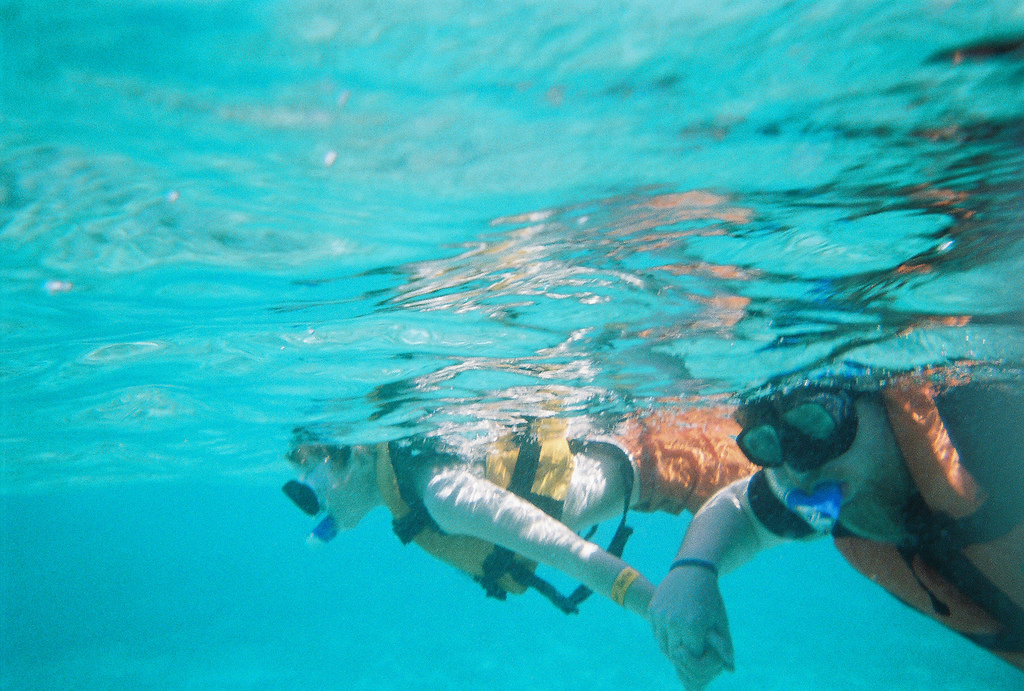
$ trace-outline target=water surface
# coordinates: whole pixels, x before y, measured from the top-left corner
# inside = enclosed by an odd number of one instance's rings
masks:
[[[0,1],[0,446],[3,461],[2,688],[470,688],[680,688],[642,623],[601,602],[569,621],[529,597],[515,606],[484,601],[473,585],[394,543],[383,515],[319,553],[306,552],[303,521],[276,490],[288,473],[282,457],[294,425],[314,425],[343,441],[377,441],[413,431],[552,410],[611,415],[670,402],[711,403],[788,373],[877,372],[941,365],[1017,380],[1023,362],[1024,7],[1018,2],[510,2],[494,8],[467,2],[103,0],[87,3]],[[714,688],[989,689],[1018,685],[1020,675],[871,590],[824,545],[769,555],[725,582],[741,668]],[[684,521],[643,518],[630,557],[659,579],[682,533]]]

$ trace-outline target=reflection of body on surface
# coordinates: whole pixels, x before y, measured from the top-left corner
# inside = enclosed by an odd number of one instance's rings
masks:
[[[645,617],[654,586],[620,558],[626,536],[625,516],[628,511],[696,511],[712,493],[754,470],[731,439],[739,429],[724,410],[694,409],[681,412],[659,412],[623,421],[612,435],[598,435],[583,421],[540,418],[518,430],[477,443],[420,436],[372,446],[331,446],[299,433],[288,456],[301,475],[285,485],[285,491],[306,513],[323,517],[312,535],[328,540],[340,529],[352,528],[373,508],[384,504],[392,513],[395,532],[403,542],[414,542],[437,557],[472,575],[490,595],[501,598],[533,586],[569,613],[593,590]],[[537,563],[547,565],[584,584],[569,596],[558,593],[533,573]],[[620,526],[609,548],[604,550],[578,533],[592,526],[618,517]]]
[[[829,535],[852,566],[906,603],[1024,670],[1024,394],[1006,385],[971,382],[945,387],[900,379],[879,391],[859,392],[839,387],[806,385],[787,392],[753,398],[736,412],[744,428],[737,441],[747,456],[763,469],[717,493],[696,515],[679,550],[677,565],[659,586],[649,612],[657,640],[689,690],[700,689],[733,663],[727,618],[717,583],[717,571],[736,568],[762,549],[784,540]]]

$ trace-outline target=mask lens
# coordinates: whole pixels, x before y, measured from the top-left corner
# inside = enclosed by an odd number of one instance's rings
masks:
[[[782,446],[776,429],[771,424],[762,424],[744,431],[737,437],[737,442],[743,452],[753,463],[765,467],[776,467],[782,464]]]
[[[784,422],[815,441],[825,441],[830,439],[836,432],[838,425],[830,410],[816,401],[799,404],[781,415]],[[836,411],[836,415],[848,414],[846,410]]]
[[[289,499],[301,510],[305,513],[311,516],[315,516],[320,513],[321,509],[315,492],[310,486],[292,479],[282,487],[282,490]]]

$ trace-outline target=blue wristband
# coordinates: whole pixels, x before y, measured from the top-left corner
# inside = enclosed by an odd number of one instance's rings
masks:
[[[701,559],[684,558],[674,561],[671,565],[669,571],[671,571],[679,567],[689,566],[693,566],[706,569],[712,572],[717,579],[719,572],[717,565],[710,561]]]

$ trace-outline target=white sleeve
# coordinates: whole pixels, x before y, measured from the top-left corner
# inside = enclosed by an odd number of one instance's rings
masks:
[[[628,566],[625,562],[582,538],[565,525],[517,495],[464,470],[454,469],[440,473],[431,479],[424,492],[423,499],[426,508],[440,528],[449,533],[469,535],[500,545],[522,556],[554,568],[609,597],[615,580]],[[642,614],[646,614],[646,605],[654,586],[641,576],[633,586],[639,592],[649,589],[642,603]]]

